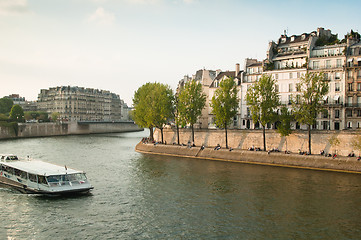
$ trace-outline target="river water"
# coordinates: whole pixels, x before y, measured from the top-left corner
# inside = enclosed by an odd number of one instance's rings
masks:
[[[89,196],[53,198],[22,194],[6,188],[0,188],[0,239],[361,239],[361,175],[283,168],[160,156],[146,155],[134,152],[134,147],[147,132],[131,133],[8,140],[0,142],[0,152],[17,154],[23,156],[30,155],[31,157],[86,171],[88,178],[95,188]]]

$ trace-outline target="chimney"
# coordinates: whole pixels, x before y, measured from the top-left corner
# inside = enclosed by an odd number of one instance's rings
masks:
[[[236,64],[235,73],[235,77],[237,77],[240,71],[240,64],[238,63]]]

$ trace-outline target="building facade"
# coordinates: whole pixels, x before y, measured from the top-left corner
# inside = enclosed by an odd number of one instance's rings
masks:
[[[70,121],[119,121],[123,120],[122,115],[122,109],[124,106],[124,101],[120,99],[119,95],[112,93],[108,91],[89,88],[65,86],[56,87],[47,89],[42,89],[38,97],[38,111],[44,111],[50,114],[56,112],[60,114],[59,119]]]

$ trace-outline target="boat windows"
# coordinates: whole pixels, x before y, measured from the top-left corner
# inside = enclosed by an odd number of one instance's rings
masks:
[[[8,156],[7,155],[6,160],[18,160],[18,157],[16,156]]]
[[[83,173],[77,173],[79,174],[75,174],[77,175],[77,179],[80,180],[86,181],[85,180],[87,179],[85,174]]]
[[[47,182],[45,176],[38,175],[38,182],[39,184],[43,184],[47,185]]]
[[[47,180],[49,183],[58,182],[61,180],[61,176],[59,175],[51,175],[53,176],[49,176],[48,175]]]
[[[35,174],[31,174],[29,173],[28,175],[29,179],[31,182],[35,182],[36,183],[37,182],[37,178]]]
[[[27,179],[27,173],[23,171],[16,169],[14,169],[14,173],[15,175],[24,179]]]
[[[14,169],[11,167],[7,166],[3,166],[3,171],[13,175],[14,173]]]

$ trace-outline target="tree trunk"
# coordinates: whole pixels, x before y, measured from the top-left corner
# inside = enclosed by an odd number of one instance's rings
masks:
[[[264,151],[266,151],[266,142],[265,129],[266,126],[264,124],[263,129],[263,139]]]
[[[150,141],[152,141],[154,140],[153,133],[153,127],[149,127],[150,133],[150,137],[149,135]]]
[[[225,123],[225,133],[226,145],[226,149],[228,149],[228,142],[227,129],[227,123]]]
[[[309,149],[309,154],[311,154],[311,125],[308,125],[308,135]]]
[[[180,145],[180,141],[179,132],[179,128],[178,123],[176,127],[177,127],[177,141],[178,145]]]
[[[161,134],[161,143],[164,144],[163,132],[163,128],[160,128]]]
[[[192,141],[194,144],[194,131],[193,124],[191,124],[192,136]]]

